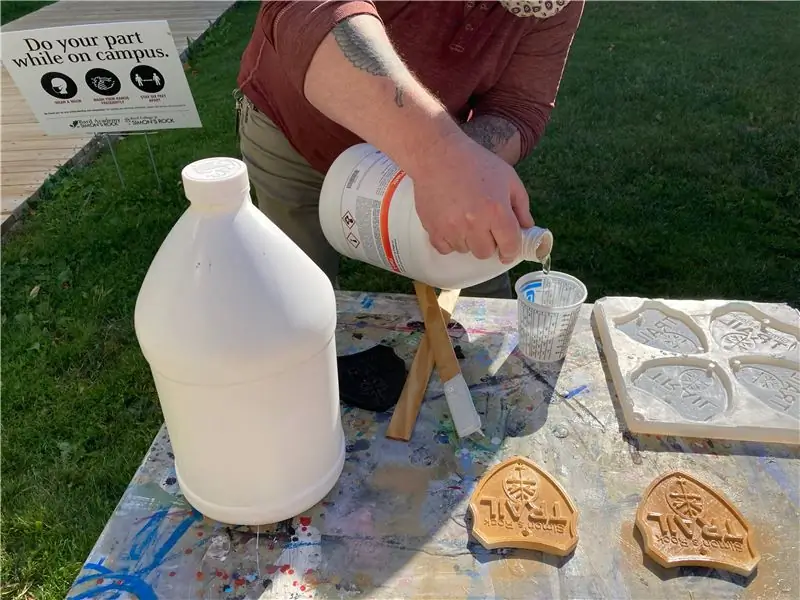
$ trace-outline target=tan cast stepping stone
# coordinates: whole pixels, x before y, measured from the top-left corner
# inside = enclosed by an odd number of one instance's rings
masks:
[[[486,549],[505,548],[516,548],[534,550],[565,557],[574,550],[577,544],[577,524],[578,512],[573,502],[560,485],[545,471],[525,457],[515,456],[497,465],[484,475],[471,496],[470,507],[473,519],[473,535]]]
[[[636,524],[644,540],[646,553],[663,567],[694,566],[721,569],[748,576],[754,571],[761,557],[752,541],[752,528],[741,513],[720,493],[686,473],[674,470],[653,481],[645,493],[636,513]]]

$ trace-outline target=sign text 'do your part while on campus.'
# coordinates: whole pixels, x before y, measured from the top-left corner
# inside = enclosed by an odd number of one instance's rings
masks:
[[[160,129],[202,127],[168,23],[161,21],[93,24],[8,32],[2,33],[2,62],[30,106],[44,132],[49,135],[134,131],[150,131]]]

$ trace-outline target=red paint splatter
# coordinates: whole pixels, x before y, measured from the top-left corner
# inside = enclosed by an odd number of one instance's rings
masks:
[[[309,574],[313,573],[313,569],[312,568],[308,568],[305,572],[306,575]]]
[[[244,586],[246,582],[243,578],[239,578],[234,581],[234,584],[237,586]]]
[[[528,406],[526,410],[530,412],[533,411],[533,406]]]
[[[290,569],[286,572],[290,575],[292,575],[296,572],[292,569]]]
[[[114,584],[119,585],[123,585],[124,582],[122,580],[118,580],[114,582],[116,583]]]
[[[283,573],[285,573],[289,570],[290,566],[291,565],[285,564],[280,567],[280,571]]]
[[[216,577],[221,578],[223,574],[220,570],[217,570],[215,573]]]
[[[192,553],[192,549],[190,548],[188,548],[183,552],[187,555]]]
[[[170,571],[169,574],[170,577],[174,577],[176,574],[176,572],[174,571]]]
[[[202,572],[198,571],[195,576],[197,580],[201,580],[204,578],[204,574]]]
[[[303,591],[307,590],[305,585],[301,585],[303,586],[300,586],[300,590]]]
[[[295,586],[295,588],[298,584],[298,581],[294,580],[296,581],[293,581],[293,586]]]
[[[196,537],[203,537],[204,534],[203,531],[198,531],[196,535],[198,536]]]
[[[308,528],[305,526],[304,526],[300,529],[305,532],[305,530],[306,532]]]
[[[268,566],[266,570],[268,574],[273,574],[278,571],[278,567],[274,566]]]
[[[96,584],[98,585],[102,585],[104,583],[104,579],[102,578],[100,578],[96,580]]]
[[[302,526],[306,526],[310,525],[312,521],[311,517],[300,517],[299,521]]]

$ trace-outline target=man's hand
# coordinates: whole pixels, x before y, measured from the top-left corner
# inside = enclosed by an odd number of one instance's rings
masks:
[[[513,168],[496,155],[467,139],[445,140],[441,151],[431,163],[429,168],[414,178],[415,201],[417,213],[435,248],[444,255],[455,251],[463,253],[470,252],[480,259],[490,258],[497,250],[502,263],[511,263],[519,255],[521,242],[520,229],[534,226],[534,222],[529,209],[529,199],[525,188]]]
[[[309,101],[325,115],[389,155],[414,181],[416,210],[434,246],[440,253],[471,252],[478,258],[488,258],[498,249],[501,260],[509,264],[519,255],[521,241],[520,228],[532,226],[527,193],[512,167],[466,135],[437,99],[416,80],[396,53],[380,21],[369,15],[357,15],[339,23],[325,38],[313,56],[304,80],[304,92]]]

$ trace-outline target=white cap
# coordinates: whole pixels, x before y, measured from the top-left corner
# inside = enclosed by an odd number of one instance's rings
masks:
[[[226,157],[214,157],[200,160],[189,164],[182,171],[182,178],[185,195],[190,202],[197,205],[238,206],[249,194],[250,187],[247,169],[245,163],[237,159]]]

